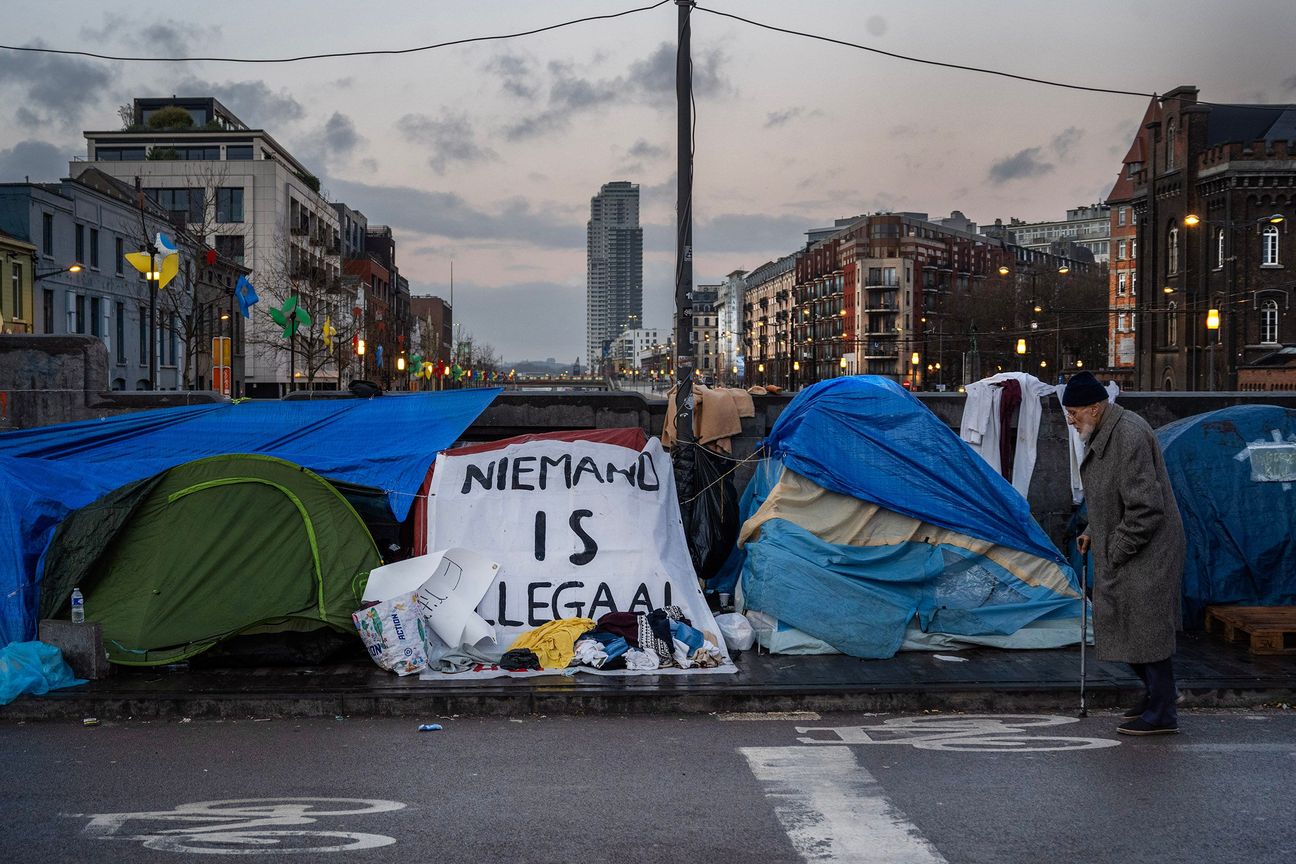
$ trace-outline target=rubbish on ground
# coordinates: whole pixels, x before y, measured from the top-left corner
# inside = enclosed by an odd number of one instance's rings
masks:
[[[93,717],[87,717],[82,720],[83,726],[88,727],[97,726],[101,723],[97,718]]]
[[[746,617],[738,613],[727,613],[716,616],[716,623],[727,646],[732,651],[745,651],[750,649],[755,642],[756,637],[754,629]]]
[[[10,703],[21,694],[43,695],[53,689],[85,684],[85,680],[77,678],[56,646],[36,641],[10,643],[0,648],[0,706]]]
[[[949,655],[937,654],[933,655],[934,659],[947,662],[967,662],[967,658]]]
[[[422,724],[418,727],[418,731],[422,732],[439,731],[443,730],[442,724],[431,723],[433,724]]]
[[[182,724],[188,724],[192,722],[192,719],[189,717],[185,717],[178,721]]]

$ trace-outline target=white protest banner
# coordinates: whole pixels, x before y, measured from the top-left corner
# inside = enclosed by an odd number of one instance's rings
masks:
[[[458,456],[451,450],[437,456],[428,511],[428,548],[463,547],[477,551],[502,565],[477,611],[495,627],[498,644],[507,645],[522,633],[551,620],[575,617],[597,618],[609,612],[642,612],[677,604],[698,629],[711,633],[723,652],[723,642],[697,582],[684,537],[671,462],[657,439],[651,439],[642,451],[613,444],[536,440]]]

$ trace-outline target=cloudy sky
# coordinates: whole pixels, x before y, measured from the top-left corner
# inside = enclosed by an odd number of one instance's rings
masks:
[[[117,106],[141,95],[215,95],[251,125],[267,129],[321,176],[326,192],[396,230],[399,262],[415,294],[446,294],[453,259],[457,320],[511,359],[578,356],[584,345],[584,229],[590,197],[610,179],[640,183],[645,234],[645,320],[651,326],[669,326],[673,290],[675,7],[657,9],[532,36],[392,57],[341,58],[288,64],[128,63],[0,51],[0,179],[55,179],[84,148],[81,129],[117,129]],[[695,275],[703,283],[795,250],[807,228],[873,210],[962,211],[976,221],[1061,218],[1067,208],[1102,200],[1147,103],[1140,97],[1094,94],[915,64],[769,31],[697,10],[693,30],[697,134],[695,168]],[[902,5],[864,0],[705,0],[701,6],[916,56],[1093,86],[1157,93],[1194,83],[1210,101],[1296,102],[1290,6],[1283,0],[1069,3],[1011,0],[991,4],[933,0]],[[53,0],[8,10],[0,42],[127,54],[264,57],[416,45],[517,31],[648,4],[652,0],[478,0],[474,2],[184,2],[116,4]]]

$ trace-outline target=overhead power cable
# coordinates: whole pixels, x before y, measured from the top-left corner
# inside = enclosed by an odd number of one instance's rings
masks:
[[[272,64],[336,58],[389,55],[402,55],[473,43],[504,40],[533,35],[588,22],[612,19],[651,10],[671,2],[671,0],[660,0],[657,3],[613,13],[583,17],[529,30],[510,33],[466,38],[401,49],[381,49],[334,52],[275,58],[247,58],[214,56],[194,57],[127,56],[110,55],[86,51],[29,46],[0,45],[0,49],[11,51],[85,57],[102,60],[137,62],[216,62],[254,64]]]
[[[1157,99],[1159,94],[1140,91],[1089,86],[1024,75],[993,69],[916,57],[822,35],[775,26],[730,13],[695,5],[693,9],[746,23],[758,28],[855,49],[903,61],[1000,77],[1047,86],[1087,92]],[[1271,110],[1288,106],[1278,105],[1244,104],[1199,101],[1194,104],[1210,107],[1221,107],[1263,110]]]
[[[1061,82],[985,68],[915,57],[822,35],[789,29],[756,21],[734,14],[700,6],[696,10],[736,20],[763,29],[839,45],[909,62],[1003,77],[1031,83],[1090,92],[1155,98],[1156,94],[1137,91],[1097,87]]]

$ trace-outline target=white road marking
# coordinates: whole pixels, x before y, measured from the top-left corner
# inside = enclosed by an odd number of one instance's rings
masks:
[[[931,715],[893,718],[872,726],[824,727],[796,727],[799,743],[813,745],[867,744],[912,746],[916,749],[964,752],[1036,752],[1117,747],[1121,742],[1115,739],[1031,734],[1028,729],[1071,725],[1079,721],[1073,717],[1038,715]]]
[[[773,803],[777,815],[794,848],[805,861],[826,864],[945,864],[945,859],[886,797],[878,781],[858,764],[848,746],[829,747],[763,747],[739,748],[755,777],[764,785],[766,795]]]
[[[299,830],[298,826],[313,825],[321,816],[345,816],[396,811],[406,807],[404,803],[389,800],[301,797],[292,798],[232,799],[181,804],[170,811],[127,812],[99,814],[63,814],[91,819],[82,832],[86,838],[140,842],[145,848],[159,851],[230,855],[323,853],[378,848],[396,843],[394,838],[384,835],[344,831]],[[184,825],[131,834],[122,830],[129,822]],[[320,845],[321,838],[330,845]]]
[[[788,711],[784,712],[723,712],[716,715],[719,721],[755,721],[818,720],[822,718],[818,712],[808,711]]]

